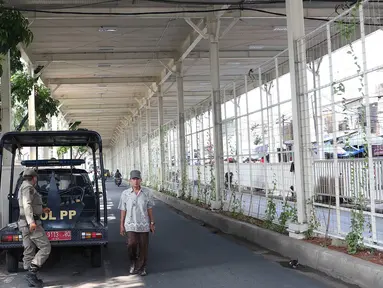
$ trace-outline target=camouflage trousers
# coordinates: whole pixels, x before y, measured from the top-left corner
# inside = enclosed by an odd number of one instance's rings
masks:
[[[29,227],[24,227],[20,228],[21,233],[22,231],[24,251],[23,256],[23,263],[24,269],[28,269],[32,263],[33,264],[40,267],[45,263],[49,256],[51,251],[51,244],[49,240],[46,235],[45,231],[41,225],[38,225],[35,231],[31,232],[29,231]],[[36,248],[40,250],[36,254]]]

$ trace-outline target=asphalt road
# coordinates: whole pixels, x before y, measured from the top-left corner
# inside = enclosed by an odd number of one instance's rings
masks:
[[[72,287],[93,288],[110,287],[137,288],[142,287],[165,288],[230,288],[234,287],[285,288],[289,287],[294,288],[306,287],[315,288],[324,288],[331,287],[342,288],[351,287],[305,268],[295,270],[285,266],[288,260],[263,249],[222,234],[182,215],[157,200],[154,212],[157,232],[150,237],[150,245],[148,269],[148,275],[144,277],[129,275],[129,262],[124,238],[119,235],[119,212],[117,208],[119,198],[121,193],[127,186],[118,188],[111,182],[107,182],[108,193],[109,235],[110,242],[105,252],[104,266],[100,268],[91,268],[88,255],[81,250],[77,251],[67,250],[61,251],[60,255],[52,255],[40,275],[46,283],[45,287]],[[15,288],[28,287],[23,278],[23,273],[9,275],[5,272],[3,264],[0,268],[0,287],[10,287]]]

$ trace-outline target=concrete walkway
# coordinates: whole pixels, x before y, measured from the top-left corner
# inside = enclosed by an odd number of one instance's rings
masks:
[[[218,233],[213,229],[203,226],[197,222],[184,217],[160,201],[156,201],[156,206],[154,211],[157,231],[150,238],[150,243],[148,275],[143,277],[129,275],[129,262],[124,238],[119,235],[119,212],[117,208],[120,195],[126,187],[117,188],[112,181],[107,183],[110,242],[105,254],[104,267],[95,269],[90,267],[88,258],[80,253],[67,253],[61,257],[60,262],[47,265],[41,275],[48,287],[116,287],[195,288],[201,287],[212,288],[230,288],[234,287],[243,288],[255,287],[264,288],[278,288],[282,287],[301,288],[350,287],[315,272],[307,270],[300,271],[285,267],[288,260],[272,254],[262,248],[251,246],[243,242]],[[10,287],[14,288],[27,287],[21,275],[7,275],[1,266],[0,275],[0,287]]]

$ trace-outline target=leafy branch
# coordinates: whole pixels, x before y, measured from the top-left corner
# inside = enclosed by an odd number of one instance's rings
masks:
[[[15,10],[4,7],[4,3],[0,0],[0,62],[3,62],[5,56],[10,50],[13,57],[18,57],[18,53],[14,53],[17,51],[17,45],[22,42],[25,46],[29,46],[33,40],[33,34],[29,28],[29,21],[24,17],[20,11]],[[0,66],[0,78],[3,73],[3,68],[1,63]],[[20,70],[20,66],[13,68]]]
[[[72,147],[72,151],[74,154],[72,155],[72,159],[80,159],[87,153],[89,152],[88,147],[84,146],[74,146]],[[64,155],[70,151],[70,147],[66,146],[62,146],[57,149],[57,154],[58,158],[62,158]],[[79,125],[81,124],[81,121],[75,121],[77,122],[69,123],[69,130],[71,131],[75,131],[79,129]]]
[[[23,71],[18,71],[11,76],[11,104],[15,111],[14,116],[14,125],[20,127],[20,130],[28,130],[27,122],[28,116],[26,112],[28,105],[28,99],[34,90],[36,118],[36,130],[40,130],[45,124],[51,116],[57,116],[59,111],[58,109],[59,101],[52,98],[50,90],[43,84],[39,84],[37,80],[33,78]]]
[[[263,139],[263,135],[267,134],[268,133],[267,126],[268,125],[264,124],[253,123],[250,128],[251,133],[253,138],[253,141],[254,145],[258,145],[262,143]]]
[[[1,63],[4,61],[6,55],[10,52],[11,84],[11,103],[14,114],[14,127],[17,127],[17,130],[28,130],[27,122],[28,116],[27,110],[29,97],[33,92],[35,99],[36,123],[36,129],[38,130],[42,128],[51,116],[58,114],[58,106],[59,102],[50,97],[51,95],[50,90],[42,84],[38,84],[38,77],[34,79],[25,72],[25,68],[21,60],[21,54],[18,48],[19,43],[27,47],[33,42],[33,34],[29,28],[29,21],[24,17],[20,11],[15,10],[4,7],[4,2],[0,0],[0,78],[3,74],[3,68]]]

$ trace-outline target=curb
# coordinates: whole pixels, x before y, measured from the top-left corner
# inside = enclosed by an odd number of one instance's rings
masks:
[[[357,285],[363,288],[381,288],[383,281],[383,266],[379,265],[360,259],[356,257],[322,247],[300,240],[294,239],[276,232],[272,231],[215,213],[189,203],[185,201],[149,188],[152,191],[155,198],[194,218],[218,229],[227,234],[230,234],[247,240],[290,259],[299,259],[300,263],[322,272],[330,276],[341,280],[349,284]]]

